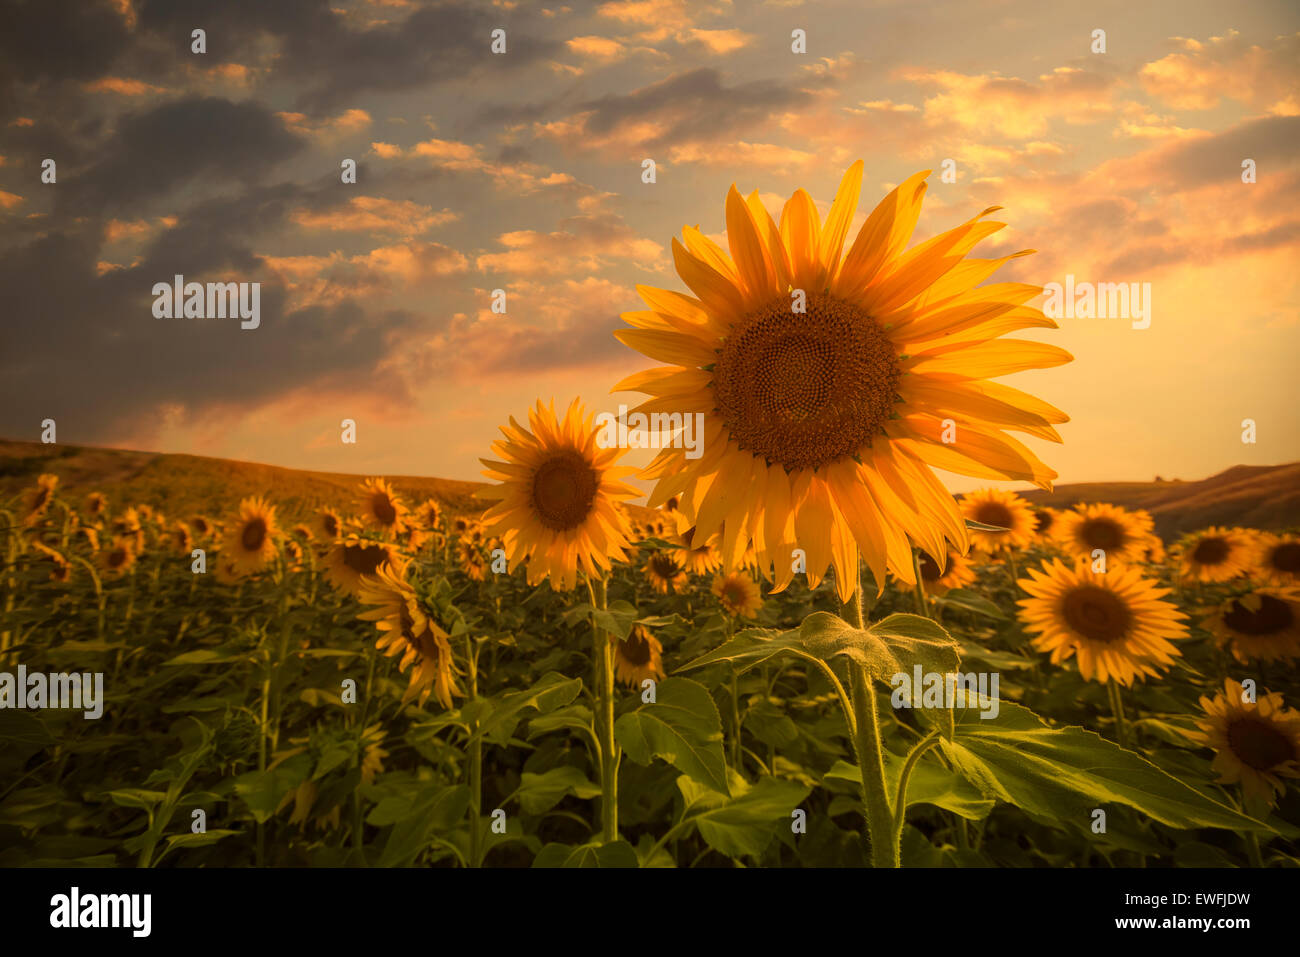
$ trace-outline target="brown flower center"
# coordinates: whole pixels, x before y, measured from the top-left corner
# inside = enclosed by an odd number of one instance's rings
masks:
[[[599,477],[594,469],[580,453],[571,448],[551,454],[534,472],[531,489],[532,508],[540,522],[552,531],[565,531],[579,526],[590,515],[599,485]]]
[[[1253,611],[1246,607],[1238,600],[1234,600],[1230,609],[1223,617],[1224,624],[1232,630],[1241,634],[1253,636],[1267,636],[1280,633],[1291,627],[1295,620],[1291,605],[1287,602],[1270,595],[1259,595],[1260,605],[1258,611]]]
[[[634,666],[642,666],[651,660],[651,645],[638,632],[633,631],[628,638],[620,643],[619,654],[626,662]]]
[[[118,568],[126,564],[130,553],[123,547],[116,547],[109,553],[108,560],[110,568]]]
[[[322,525],[327,535],[334,537],[338,535],[339,531],[339,522],[336,516],[332,514],[325,514],[322,519]]]
[[[936,582],[943,576],[936,561],[927,553],[921,552],[919,556],[919,566],[923,580],[927,582]]]
[[[1062,609],[1063,618],[1072,629],[1092,641],[1108,643],[1120,640],[1126,636],[1132,620],[1132,613],[1126,604],[1110,590],[1096,585],[1081,585],[1066,593]]]
[[[1269,563],[1274,570],[1280,571],[1292,574],[1300,574],[1300,543],[1292,542],[1286,542],[1276,547],[1269,557]]]
[[[343,559],[346,566],[353,571],[362,575],[373,575],[377,570],[389,557],[386,549],[377,545],[344,545],[343,550]]]
[[[660,578],[670,580],[679,575],[683,569],[679,563],[667,554],[661,552],[657,552],[649,558],[649,568]]]
[[[266,541],[268,529],[264,519],[257,517],[247,522],[241,534],[241,545],[246,551],[255,552],[261,549]]]
[[[396,523],[397,517],[396,509],[388,494],[381,492],[376,492],[371,499],[371,507],[373,515],[383,525],[391,525]]]
[[[1009,529],[1014,523],[1014,518],[1010,509],[1001,502],[983,502],[976,508],[975,520],[983,524]]]
[[[1079,538],[1090,549],[1114,550],[1122,546],[1126,540],[1124,529],[1114,520],[1107,518],[1095,518],[1084,521],[1081,525],[1079,531]]]
[[[1270,722],[1251,716],[1235,719],[1227,728],[1227,739],[1233,753],[1243,763],[1256,771],[1265,771],[1296,758],[1296,750],[1291,740]]]
[[[1052,513],[1044,509],[1041,509],[1035,512],[1035,531],[1038,533],[1044,533],[1052,527],[1054,519]]]
[[[1192,558],[1197,564],[1209,566],[1221,564],[1227,559],[1230,551],[1230,545],[1225,539],[1217,537],[1207,537],[1201,539],[1194,548]]]
[[[814,469],[856,454],[878,436],[893,413],[901,371],[894,346],[869,314],[851,303],[822,294],[808,295],[805,313],[794,313],[789,297],[781,297],[737,321],[726,339],[714,367],[713,389],[719,413],[738,446],[767,461],[783,465],[787,470]]]

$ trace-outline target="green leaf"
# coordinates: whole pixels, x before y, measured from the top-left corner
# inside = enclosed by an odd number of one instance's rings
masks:
[[[167,837],[165,852],[177,848],[187,848],[207,846],[215,843],[226,837],[241,833],[240,831],[231,829],[216,829],[200,833],[184,833]]]
[[[720,853],[730,857],[760,857],[780,829],[790,830],[793,812],[810,792],[810,788],[796,782],[765,776],[752,786],[734,773],[731,778],[731,797],[721,794],[685,777],[679,777],[676,782],[685,802],[684,819],[691,821],[709,846]]]
[[[123,807],[137,808],[150,811],[167,797],[166,792],[131,788],[133,789],[120,789],[106,792],[106,796],[116,804]]]
[[[589,780],[580,769],[570,766],[560,766],[539,774],[526,772],[522,774],[520,787],[515,791],[522,809],[526,814],[542,814],[549,810],[569,793],[585,801],[600,796],[601,788]]]
[[[532,867],[537,868],[560,867],[575,867],[636,868],[640,864],[635,849],[626,841],[621,839],[608,844],[591,843],[575,846],[554,843],[544,846],[534,859]]]
[[[1003,700],[997,718],[983,720],[974,708],[961,712],[956,740],[939,742],[953,767],[988,797],[1010,803],[1045,819],[1087,821],[1092,810],[1113,803],[1128,806],[1171,828],[1213,827],[1235,830],[1271,830],[1265,825],[1184,784],[1144,758],[1080,727],[1052,728],[1027,709]]]
[[[1006,620],[1007,616],[998,605],[977,593],[960,589],[954,589],[934,599],[942,605],[953,607],[989,617],[998,620]]]
[[[258,823],[263,823],[274,815],[285,795],[299,786],[311,771],[312,760],[310,755],[303,752],[266,771],[252,771],[239,775],[234,781],[235,792],[244,802]]]
[[[1004,532],[1009,531],[1009,528],[1000,526],[986,524],[967,518],[966,525],[968,529],[987,532]]]
[[[720,717],[712,697],[704,686],[688,679],[670,677],[657,684],[655,703],[644,703],[635,711],[624,714],[615,721],[614,733],[616,739],[630,759],[647,766],[654,757],[659,757],[701,783],[723,794],[729,793],[722,743],[723,739]]]
[[[919,804],[926,804],[941,808],[973,821],[983,820],[992,810],[996,802],[982,796],[979,790],[966,780],[934,762],[923,758],[914,767],[909,780],[905,799],[907,807]],[[887,788],[891,797],[897,794],[898,780],[905,761],[887,750],[884,755]],[[847,781],[857,786],[861,785],[861,775],[859,767],[838,759],[824,777]]]
[[[479,732],[485,740],[498,744],[508,744],[524,709],[531,708],[543,714],[571,703],[581,691],[582,681],[578,678],[568,678],[556,672],[548,672],[529,689],[510,693],[498,699],[482,699],[471,704],[482,704],[484,711],[477,716],[480,723]],[[467,704],[465,711],[471,710]]]
[[[460,823],[470,805],[470,789],[464,785],[453,785],[432,791],[416,801],[407,816],[392,827],[379,861],[379,867],[399,867],[409,865],[430,843],[434,831],[450,832]]]

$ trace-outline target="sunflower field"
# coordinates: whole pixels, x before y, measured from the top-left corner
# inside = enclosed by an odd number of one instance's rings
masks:
[[[600,867],[1255,867],[1300,865],[1300,681],[1300,534],[1216,526],[1165,543],[1147,513],[1101,502],[1053,510],[996,487],[954,497],[931,469],[1049,488],[1056,474],[1007,432],[1055,440],[1065,413],[993,378],[1070,361],[1063,349],[1002,335],[1054,323],[1028,304],[1041,287],[985,282],[1006,259],[966,258],[999,224],[979,217],[908,249],[926,185],[918,173],[884,199],[849,243],[862,164],[847,173],[824,223],[807,192],[794,193],[776,222],[755,195],[726,197],[728,252],[691,227],[672,246],[678,273],[694,295],[641,287],[647,310],[627,314],[620,340],[662,364],[615,386],[648,394],[642,412],[702,416],[702,456],[669,446],[638,471],[605,443],[584,404],[538,404],[493,443],[476,509],[416,498],[383,477],[359,483],[350,509],[277,501],[273,487],[222,514],[163,515],[158,503],[120,500],[111,487],[74,497],[51,471],[0,507],[0,794],[0,864],[165,867],[279,866]],[[42,705],[13,675],[102,676],[102,714]]]

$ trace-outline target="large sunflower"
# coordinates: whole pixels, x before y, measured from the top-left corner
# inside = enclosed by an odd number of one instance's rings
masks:
[[[1186,535],[1179,542],[1177,548],[1180,575],[1187,580],[1202,582],[1221,582],[1230,580],[1249,571],[1255,546],[1253,534],[1238,528],[1225,528],[1216,526]]]
[[[363,577],[374,575],[386,564],[394,562],[397,557],[396,549],[389,543],[360,538],[354,535],[333,543],[325,555],[325,575],[330,582],[345,593],[356,595],[361,585]]]
[[[1265,587],[1246,594],[1231,598],[1218,607],[1203,624],[1216,638],[1220,646],[1228,646],[1234,657],[1241,662],[1285,660],[1300,658],[1300,590]]]
[[[1068,420],[1060,410],[990,378],[1070,361],[1071,355],[1052,345],[997,338],[1012,330],[1056,325],[1027,304],[1042,287],[1015,283],[981,284],[1009,259],[965,260],[966,254],[1004,224],[982,221],[996,206],[956,228],[906,250],[919,214],[928,171],[911,176],[876,207],[846,252],[842,253],[858,202],[862,171],[860,160],[847,170],[824,225],[809,193],[799,189],[785,205],[778,226],[754,191],[746,199],[732,186],[724,207],[730,255],[692,226],[671,246],[678,274],[695,296],[638,286],[648,310],[626,313],[620,341],[667,365],[630,376],[614,388],[650,394],[638,412],[703,414],[702,455],[688,459],[686,449],[664,449],[644,474],[658,480],[648,503],[652,508],[675,496],[706,539],[721,530],[724,567],[735,568],[751,539],[762,571],[782,590],[794,579],[793,549],[804,549],[809,583],[815,586],[833,564],[840,598],[847,601],[857,586],[859,551],[883,584],[887,567],[909,583],[913,578],[910,539],[938,553],[946,538],[964,552],[970,544],[961,512],[930,466],[994,480],[1020,479],[1048,488],[1055,474],[1005,429],[1060,441],[1054,425]]]
[[[529,413],[529,428],[524,428],[512,416],[510,426],[501,429],[506,438],[493,443],[492,449],[506,461],[481,460],[488,468],[483,474],[501,483],[477,492],[481,497],[499,500],[482,516],[485,534],[501,538],[510,568],[526,561],[528,584],[537,585],[546,577],[557,591],[575,587],[579,567],[592,577],[603,575],[616,560],[625,559],[629,529],[618,502],[641,494],[621,479],[633,470],[614,465],[625,450],[599,447],[593,421],[576,398],[560,420],[553,409],[539,402]]]
[[[1038,651],[1049,652],[1055,665],[1075,655],[1081,676],[1104,683],[1112,679],[1128,687],[1136,679],[1157,675],[1182,653],[1171,642],[1187,637],[1184,616],[1173,603],[1163,600],[1171,591],[1142,576],[1138,565],[1112,567],[1107,573],[1095,573],[1088,562],[1080,561],[1072,568],[1055,558],[1017,583],[1032,597],[1019,601],[1021,618],[1027,630],[1037,633],[1031,642]]]
[[[966,518],[982,524],[1000,527],[1007,530],[1001,532],[971,531],[972,544],[986,552],[995,553],[1014,548],[1022,548],[1032,543],[1035,533],[1035,514],[1026,500],[1013,492],[992,488],[986,488],[964,495],[960,502],[961,509]]]
[[[629,686],[636,686],[646,679],[661,680],[664,676],[662,661],[662,645],[646,627],[636,624],[626,640],[620,640],[611,634],[610,639],[614,647],[614,665],[616,678]]]
[[[408,509],[404,501],[383,478],[371,478],[362,483],[357,505],[363,523],[389,535],[396,535],[404,529]]]
[[[268,504],[264,499],[249,497],[241,502],[238,518],[227,532],[221,552],[223,558],[233,566],[236,573],[241,575],[258,571],[271,561],[276,552],[274,540],[279,534],[275,518],[276,508]]]
[[[1107,563],[1141,560],[1145,556],[1153,526],[1149,513],[1140,510],[1134,511],[1106,503],[1076,505],[1073,509],[1061,513],[1053,524],[1055,537],[1070,561],[1080,560],[1092,562],[1094,550],[1103,550]]]
[[[444,708],[451,708],[453,694],[460,694],[453,678],[456,672],[448,634],[423,611],[413,587],[406,582],[406,563],[400,562],[381,565],[374,574],[363,577],[357,585],[356,596],[362,604],[374,606],[358,614],[358,618],[374,622],[381,635],[375,646],[387,656],[401,655],[398,672],[404,672],[414,663],[402,704],[418,696],[420,705],[433,693]]]
[[[1292,535],[1281,535],[1260,532],[1255,536],[1255,549],[1252,556],[1255,576],[1267,583],[1283,586],[1291,586],[1300,585],[1300,536]]]
[[[1300,778],[1300,714],[1286,707],[1281,693],[1266,693],[1255,701],[1246,700],[1242,685],[1228,677],[1225,681],[1225,692],[1212,698],[1202,697],[1199,702],[1207,718],[1196,723],[1200,731],[1187,734],[1192,739],[1216,751],[1212,766],[1220,774],[1221,783],[1239,782],[1247,798],[1273,807],[1285,788],[1284,778]]]

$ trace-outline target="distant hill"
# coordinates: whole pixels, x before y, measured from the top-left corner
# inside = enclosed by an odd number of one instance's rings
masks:
[[[1022,493],[1037,504],[1064,507],[1083,502],[1107,502],[1125,507],[1146,509],[1153,515],[1157,532],[1166,540],[1174,539],[1186,532],[1214,525],[1276,529],[1300,526],[1300,462],[1275,466],[1236,466],[1204,480],[1115,483],[1089,483],[1058,485],[1051,494],[1036,490]]]
[[[322,505],[351,511],[362,475],[299,470],[207,457],[0,440],[0,499],[7,499],[32,484],[42,472],[58,474],[64,492],[79,497],[91,491],[103,491],[115,508],[146,502],[177,518],[204,513],[217,517],[236,508],[242,497],[264,494],[279,505],[285,518],[304,519]],[[1241,525],[1267,529],[1300,526],[1300,463],[1275,466],[1237,466],[1202,481],[1181,481],[1094,483],[1058,485],[1051,494],[1035,490],[1021,493],[1038,504],[1065,507],[1081,502],[1104,502],[1151,511],[1159,534],[1168,541],[1188,531],[1212,525]],[[479,511],[485,506],[472,495],[483,483],[422,477],[385,476],[413,506],[431,497],[455,511]]]

